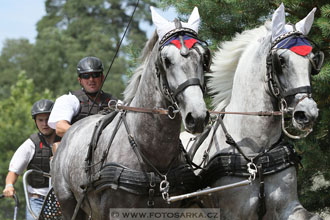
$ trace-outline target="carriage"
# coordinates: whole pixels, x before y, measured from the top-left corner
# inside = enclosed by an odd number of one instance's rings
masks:
[[[110,219],[109,208],[167,208],[188,207],[195,203],[203,207],[217,208],[221,210],[221,219],[319,219],[302,207],[297,198],[296,167],[299,163],[299,157],[292,146],[284,141],[282,134],[294,139],[303,138],[311,132],[313,124],[318,115],[318,109],[311,95],[310,74],[317,74],[322,66],[323,54],[318,51],[311,52],[312,45],[306,36],[310,30],[315,10],[294,26],[286,25],[284,8],[282,4],[274,13],[272,21],[255,29],[238,34],[233,41],[223,43],[213,62],[208,85],[214,94],[213,105],[217,108],[213,111],[207,111],[203,96],[205,89],[205,72],[210,72],[211,56],[206,43],[198,38],[199,15],[196,7],[186,24],[177,20],[170,22],[163,18],[152,8],[152,17],[157,29],[152,38],[148,41],[142,54],[142,64],[136,71],[125,91],[125,105],[114,103],[111,114],[91,116],[75,123],[64,137],[52,162],[51,177],[56,196],[60,203],[64,219]],[[199,137],[187,138],[187,133],[181,134],[183,146],[180,139],[181,120],[189,133],[202,133]],[[287,128],[287,115],[291,116],[291,124],[303,134],[293,134]],[[203,132],[209,121],[210,113],[214,115],[212,124]],[[298,43],[305,47],[301,50],[292,50]],[[197,200],[186,200],[198,196]],[[188,143],[183,140],[195,140]]]

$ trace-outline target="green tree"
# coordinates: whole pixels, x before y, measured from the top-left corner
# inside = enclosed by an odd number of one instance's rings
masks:
[[[124,0],[120,1],[116,0],[98,0],[94,1],[82,0],[59,1],[55,0],[46,0],[46,9],[47,13],[37,24],[38,35],[35,47],[35,52],[38,59],[36,60],[38,68],[34,73],[33,78],[39,82],[43,82],[44,86],[58,94],[79,88],[76,78],[76,65],[81,58],[90,55],[99,57],[104,63],[106,73],[110,65],[110,61],[115,54],[116,49],[127,25],[135,5],[135,1]],[[139,7],[134,16],[129,31],[121,48],[120,52],[113,65],[107,80],[104,86],[104,91],[109,91],[120,98],[125,85],[123,80],[123,76],[129,67],[128,58],[125,47],[133,45],[141,51],[147,39],[144,31],[142,31],[139,25],[142,21],[150,22],[150,14],[145,11],[150,1],[140,1]]]
[[[312,82],[313,86],[313,93],[318,105],[320,115],[317,123],[314,127],[314,132],[306,139],[300,142],[296,145],[303,154],[303,163],[304,167],[303,171],[299,173],[299,186],[300,198],[303,204],[312,210],[320,210],[330,206],[330,188],[329,184],[321,185],[319,187],[315,187],[315,177],[320,177],[329,182],[330,180],[330,97],[330,55],[330,49],[329,45],[330,39],[330,3],[323,1],[325,5],[319,4],[312,5],[318,7],[317,16],[314,23],[317,28],[312,32],[312,39],[319,44],[321,48],[325,53],[325,62],[320,74],[314,77]]]
[[[211,48],[215,48],[220,41],[229,40],[237,32],[241,32],[246,29],[250,29],[258,25],[262,24],[265,19],[269,14],[269,2],[261,0],[248,0],[244,1],[232,0],[217,1],[207,0],[199,1],[201,0],[184,0],[180,1],[172,0],[163,0],[160,5],[165,8],[171,6],[175,7],[176,10],[182,19],[189,15],[194,7],[198,7],[201,18],[201,25],[199,31],[199,37],[200,37],[211,42]]]
[[[29,43],[28,39],[21,39],[15,40],[8,39],[4,43],[1,53],[0,60],[0,73],[1,77],[0,82],[1,87],[0,90],[0,99],[7,97],[10,93],[10,87],[15,84],[16,81],[21,70],[25,69],[28,72],[32,72],[34,67],[33,62],[31,62],[31,58],[30,54],[32,53],[33,49],[33,45]]]
[[[1,111],[0,118],[0,172],[0,181],[4,186],[6,176],[8,171],[9,163],[15,151],[32,133],[36,133],[37,131],[35,124],[31,117],[31,108],[34,102],[43,98],[54,100],[49,90],[45,90],[41,93],[37,92],[34,83],[32,79],[28,79],[25,72],[21,72],[18,76],[18,79],[15,85],[11,86],[11,96],[3,99],[0,102],[0,107]],[[18,219],[24,219],[25,207],[24,190],[23,192],[22,178],[19,178],[15,186],[16,192],[19,198],[20,202],[19,216]],[[9,210],[14,210],[14,205],[13,200],[6,199],[6,203],[1,200],[0,219],[12,219],[12,215],[14,211],[10,212]]]
[[[317,7],[313,27],[309,34],[309,38],[316,42],[325,54],[325,59],[323,68],[319,75],[312,77],[313,95],[317,103],[320,110],[320,115],[317,123],[314,127],[314,132],[305,139],[295,143],[296,149],[302,154],[303,158],[302,163],[304,167],[299,173],[298,182],[300,198],[304,206],[308,209],[313,211],[322,209],[326,207],[330,207],[330,199],[329,195],[330,187],[325,185],[316,189],[312,187],[315,174],[325,178],[326,181],[330,181],[330,93],[329,95],[330,87],[330,49],[329,45],[330,39],[330,6],[329,1],[323,0],[278,0],[272,1],[250,0],[226,0],[222,1],[208,0],[184,0],[180,1],[170,0],[165,0],[160,4],[165,8],[171,6],[175,8],[180,15],[184,18],[191,13],[194,6],[198,6],[202,22],[199,34],[202,39],[207,40],[211,43],[210,49],[216,50],[218,44],[222,41],[231,39],[236,32],[241,32],[245,30],[253,28],[262,24],[270,17],[275,9],[283,2],[287,13],[287,22],[295,23],[305,17],[313,7]]]
[[[136,1],[122,0],[97,0],[93,1],[83,0],[72,0],[66,1],[48,0],[45,2],[46,10],[46,15],[38,22],[37,27],[38,34],[35,44],[30,44],[27,39],[13,40],[8,40],[5,44],[0,57],[0,73],[6,76],[0,82],[2,86],[0,89],[0,98],[10,96],[10,86],[16,81],[19,71],[25,71],[28,77],[34,79],[37,91],[42,91],[46,88],[50,89],[57,96],[66,93],[70,90],[75,90],[81,88],[77,82],[76,67],[79,60],[86,56],[97,56],[103,61],[105,68],[105,74],[108,71],[110,64],[135,6]],[[103,88],[118,97],[121,98],[127,79],[126,74],[132,71],[137,61],[129,58],[135,58],[146,42],[146,34],[141,28],[141,23],[151,23],[151,18],[149,6],[153,4],[153,0],[140,1],[127,34],[117,56]]]

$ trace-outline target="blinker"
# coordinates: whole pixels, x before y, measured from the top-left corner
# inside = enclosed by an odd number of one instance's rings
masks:
[[[324,59],[324,53],[321,51],[319,51],[314,54],[313,58],[310,59],[312,65],[312,69],[311,74],[313,75],[317,75],[320,71],[323,65]]]

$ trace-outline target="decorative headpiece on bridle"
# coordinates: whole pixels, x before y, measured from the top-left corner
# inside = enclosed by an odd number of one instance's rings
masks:
[[[179,21],[180,20],[176,19],[172,22],[168,21],[156,12],[155,8],[151,7],[151,9],[153,22],[156,26],[156,30],[160,40],[159,43],[159,52],[167,45],[172,44],[176,46],[180,51],[181,56],[185,57],[189,55],[189,51],[197,41],[201,44],[208,44],[204,41],[200,40],[197,36],[200,19],[197,7],[195,7],[192,13],[189,18],[187,23]],[[167,79],[166,74],[160,74],[165,71],[161,64],[163,62],[160,56],[158,56],[156,64],[157,75],[159,82],[160,89],[163,94],[172,104],[168,109],[174,112],[178,112],[177,95],[184,91],[189,86],[197,85],[201,87],[203,91],[205,86],[201,82],[199,78],[191,78],[187,80],[181,84],[175,89],[171,90]],[[203,69],[206,70],[209,66],[210,62],[204,62],[204,57],[202,57],[203,61]],[[198,48],[196,47],[197,52],[202,55]]]

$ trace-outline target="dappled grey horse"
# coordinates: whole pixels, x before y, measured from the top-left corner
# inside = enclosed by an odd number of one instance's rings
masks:
[[[317,74],[320,70],[323,57],[322,52],[310,53],[311,45],[306,36],[311,26],[310,20],[314,10],[302,21],[309,22],[309,28],[300,22],[293,27],[285,24],[284,18],[284,6],[282,5],[274,14],[273,20],[260,27],[237,34],[233,40],[222,43],[220,49],[215,54],[208,85],[213,96],[213,102],[216,111],[237,112],[254,112],[265,111],[269,113],[281,111],[286,117],[277,116],[267,117],[243,115],[226,114],[222,120],[218,117],[203,144],[198,148],[194,144],[190,149],[190,153],[195,155],[194,160],[196,164],[204,166],[204,170],[200,172],[204,182],[204,187],[209,186],[214,187],[241,182],[250,178],[251,184],[219,191],[211,195],[201,197],[205,205],[220,208],[221,220],[254,219],[319,219],[319,217],[310,213],[300,204],[297,194],[297,179],[295,166],[299,163],[299,158],[291,145],[283,141],[283,133],[294,139],[304,137],[311,131],[313,124],[318,116],[317,106],[311,95],[311,74]],[[182,138],[188,139],[186,134],[182,134]],[[280,14],[281,18],[277,17],[275,13]]]
[[[64,219],[71,219],[76,209],[78,219],[85,219],[89,216],[93,219],[110,219],[110,208],[178,207],[180,203],[167,204],[165,200],[169,195],[187,192],[195,190],[196,185],[196,177],[182,156],[182,149],[179,137],[182,120],[186,130],[193,133],[201,133],[208,122],[209,114],[203,99],[204,75],[205,70],[209,67],[210,55],[208,48],[197,37],[197,33],[193,30],[182,26],[180,22],[175,20],[176,27],[160,39],[156,31],[146,44],[142,56],[142,63],[137,69],[124,93],[128,107],[116,104],[117,115],[113,117],[114,113],[107,115],[96,115],[88,117],[75,123],[64,136],[52,162],[51,170],[52,182],[56,195],[60,203]],[[195,41],[187,47],[187,40]]]

